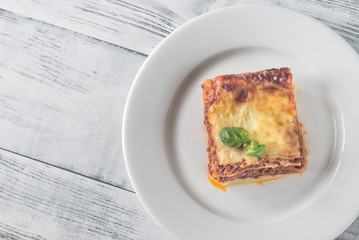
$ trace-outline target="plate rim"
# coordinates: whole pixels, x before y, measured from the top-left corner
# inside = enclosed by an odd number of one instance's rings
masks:
[[[144,62],[139,70],[131,87],[125,105],[122,126],[122,145],[126,168],[130,179],[141,203],[150,214],[158,225],[159,225],[169,233],[173,235],[173,232],[169,231],[161,219],[158,219],[157,215],[153,213],[153,209],[147,203],[144,197],[141,192],[137,192],[138,187],[136,183],[134,173],[130,167],[131,161],[128,156],[127,148],[127,143],[126,126],[128,125],[129,117],[129,103],[133,97],[136,88],[140,81],[141,76],[145,68],[152,59],[155,59],[158,51],[163,48],[166,43],[176,37],[176,34],[186,28],[191,24],[195,22],[221,12],[225,12],[229,9],[235,9],[242,10],[246,8],[260,8],[275,9],[286,12],[299,17],[309,19],[314,22],[319,26],[323,27],[327,31],[332,33],[341,39],[343,46],[349,47],[354,53],[356,53],[354,49],[350,46],[348,42],[338,34],[330,28],[317,20],[298,12],[288,9],[276,6],[255,4],[244,4],[246,5],[232,6],[228,7],[214,10],[201,15],[196,17],[185,23],[178,28],[159,43]],[[359,207],[356,212],[348,223],[334,236],[331,236],[334,238],[341,234],[359,215]],[[359,56],[357,59],[359,60]]]

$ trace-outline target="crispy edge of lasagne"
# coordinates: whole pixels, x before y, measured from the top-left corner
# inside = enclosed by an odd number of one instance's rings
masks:
[[[212,178],[221,183],[237,179],[256,178],[264,176],[271,176],[303,172],[307,166],[306,155],[302,134],[302,126],[298,121],[292,83],[292,75],[289,68],[282,68],[278,69],[272,69],[250,73],[223,75],[206,81],[202,84],[204,104],[204,123],[206,127],[208,136],[208,171]],[[261,157],[247,157],[243,149],[232,148],[224,145],[219,138],[220,127],[245,127],[257,141],[267,146],[266,153]]]

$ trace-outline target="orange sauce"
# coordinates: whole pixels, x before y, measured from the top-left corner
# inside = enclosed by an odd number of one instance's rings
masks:
[[[213,179],[208,175],[208,178],[213,185],[218,188],[224,191],[226,191],[227,187],[233,186],[236,185],[244,185],[256,183],[260,185],[264,185],[264,183],[275,180],[281,179],[285,177],[285,176],[276,177],[272,178],[264,179],[249,181],[243,180],[238,182],[234,182],[226,184],[223,184]]]
[[[260,185],[264,185],[264,183],[271,181],[281,179],[285,177],[284,176],[278,177],[267,179],[253,181],[253,183],[256,183]]]
[[[208,178],[213,185],[218,188],[224,191],[226,191],[226,188],[227,186],[221,183],[216,181],[217,180],[212,179],[208,174]]]

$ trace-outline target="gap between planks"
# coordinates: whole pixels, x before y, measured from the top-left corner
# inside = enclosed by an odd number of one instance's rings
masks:
[[[99,42],[105,43],[112,46],[119,47],[130,52],[132,52],[140,55],[144,57],[148,57],[148,54],[143,53],[120,45],[113,42],[104,40],[100,38],[94,37],[96,36],[91,36],[91,34],[87,34],[83,33],[80,31],[74,31],[69,28],[67,28],[57,25],[53,24],[49,22],[42,21],[38,19],[34,18],[24,15],[20,14],[10,10],[5,9],[0,7],[0,12],[8,12],[21,18],[26,19],[30,21],[34,21],[39,23],[42,24],[49,25],[47,26],[58,28],[67,31],[71,31],[81,36],[90,38]]]
[[[148,1],[136,0],[131,1],[125,0],[112,1],[108,0],[85,0],[73,1],[69,0],[55,1],[40,0],[36,1],[26,0],[3,0],[0,5],[4,9],[22,15],[30,17],[77,32],[110,42],[123,47],[148,55],[161,40],[185,22],[197,16],[213,10],[234,5],[257,4],[275,5],[294,10],[315,18],[327,24],[344,37],[359,52],[358,35],[359,26],[356,20],[359,14],[355,7],[359,7],[356,0],[334,1],[323,0],[319,1],[315,0],[296,1],[282,0],[235,0],[231,1],[221,0],[210,1],[200,0],[187,0],[179,1],[157,0]]]
[[[117,22],[116,11],[123,9],[124,1],[113,2],[106,0],[81,0],[76,2],[65,0],[70,5],[57,1],[50,2],[41,0],[35,2],[11,0],[1,2],[3,8],[15,10],[2,19],[0,35],[2,57],[0,59],[0,79],[8,89],[0,89],[0,109],[8,115],[2,116],[0,130],[11,138],[0,141],[0,146],[5,148],[73,171],[120,186],[130,186],[124,165],[120,142],[121,131],[118,127],[108,126],[115,122],[119,124],[122,120],[122,113],[116,115],[113,111],[122,111],[131,83],[146,56],[122,49],[119,45],[112,45],[102,40],[94,40],[93,36],[99,36],[115,26],[128,33],[125,37],[130,38],[138,45],[138,40],[151,42],[154,46],[153,38],[144,36],[140,38],[136,35],[141,28],[134,29],[121,22]],[[149,9],[148,21],[153,21],[152,17],[159,13],[163,28],[169,23],[170,28],[164,32],[170,32],[171,28],[193,16],[231,4],[225,1],[206,2],[201,8],[201,1],[177,3],[173,2],[152,1],[144,4],[137,0],[133,3]],[[345,29],[351,17],[352,11],[340,8],[341,12],[350,12],[342,19],[330,15],[336,10],[324,8],[326,4],[309,1],[299,4],[286,1],[275,1],[275,4],[305,12],[315,14]],[[100,18],[95,34],[82,34],[75,32],[71,26],[84,27],[91,16]],[[96,1],[108,16],[98,15],[84,15],[78,14],[75,20],[73,14],[84,8],[94,8]],[[17,16],[17,12],[30,17],[43,20],[34,21]],[[58,27],[58,20],[67,20],[65,28]],[[122,41],[114,32],[110,40]],[[168,23],[169,16],[180,18]],[[233,4],[249,3],[247,0],[233,2]],[[119,7],[109,10],[107,3]],[[102,116],[108,116],[110,120],[97,120]],[[255,2],[273,4],[268,1],[258,0]],[[353,35],[356,40],[354,45],[359,47],[359,40]],[[178,9],[178,14],[174,14],[170,9]],[[319,11],[308,10],[312,5]],[[25,144],[36,140],[36,144]],[[54,6],[63,6],[63,8],[51,8]],[[99,64],[105,62],[108,66]],[[17,37],[22,33],[22,38]],[[119,97],[124,102],[119,102]]]
[[[24,158],[26,158],[32,161],[36,161],[36,162],[44,164],[48,166],[52,167],[68,172],[85,178],[108,185],[112,187],[118,188],[131,193],[136,194],[135,191],[130,190],[114,184],[107,182],[82,174],[78,172],[73,171],[69,169],[64,168],[60,166],[59,166],[37,159],[13,151],[0,147],[0,153],[1,155],[1,151],[7,152],[18,156]]]
[[[69,30],[37,21],[28,20],[7,11],[0,11],[0,77],[0,131],[4,137],[0,141],[0,147],[66,169],[125,188],[132,189],[127,173],[122,152],[122,124],[123,112],[128,92],[138,70],[144,61],[145,56]]]
[[[55,239],[127,239],[131,240],[154,239],[168,239],[168,235],[157,226],[141,205],[135,194],[74,174],[45,164],[40,163],[0,149],[0,239],[25,239],[32,240]]]

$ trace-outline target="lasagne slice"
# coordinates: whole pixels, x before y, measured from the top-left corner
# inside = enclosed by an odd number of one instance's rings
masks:
[[[253,73],[235,74],[219,76],[213,79],[206,80],[202,85],[203,91],[205,123],[208,135],[208,152],[209,160],[208,169],[211,176],[220,183],[236,179],[253,178],[264,176],[272,176],[281,174],[300,173],[306,169],[306,161],[300,124],[297,118],[297,113],[292,84],[292,75],[289,68],[280,68],[261,71]],[[247,156],[244,148],[236,148],[225,145],[220,138],[220,132],[223,127],[241,127],[247,130],[256,141],[266,146],[266,150],[261,157]]]

